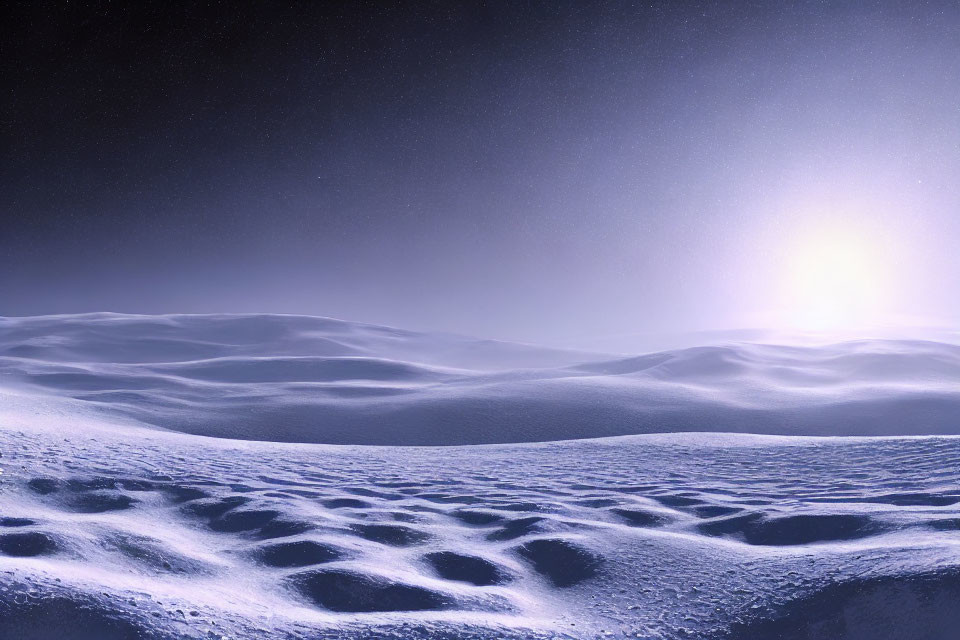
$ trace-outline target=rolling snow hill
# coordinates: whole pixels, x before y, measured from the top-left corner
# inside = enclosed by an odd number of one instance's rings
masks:
[[[398,330],[326,319],[284,316],[140,316],[92,315],[0,319],[0,640],[314,640],[321,638],[463,639],[822,640],[955,640],[960,617],[960,438],[920,434],[957,433],[960,347],[933,341],[864,340],[806,347],[747,344],[704,346],[629,357],[600,355]],[[813,438],[811,434],[881,434],[885,437]],[[704,431],[753,431],[784,435],[750,435]]]
[[[87,314],[0,319],[0,385],[35,393],[80,400],[104,412],[159,427],[200,435],[270,441],[343,444],[442,445],[547,441],[660,432],[707,431],[802,435],[917,435],[960,434],[960,345],[918,340],[858,340],[826,345],[794,346],[741,343],[697,347],[629,357],[604,355],[409,331],[312,317],[267,315],[151,316]]]

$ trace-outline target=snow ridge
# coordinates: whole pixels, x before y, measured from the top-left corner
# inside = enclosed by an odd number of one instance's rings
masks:
[[[922,340],[861,340],[814,346],[735,344],[696,347],[628,357],[603,355],[408,331],[315,317],[262,315],[148,316],[87,314],[0,319],[0,381],[4,386],[85,402],[104,412],[158,427],[200,435],[257,440],[346,444],[451,445],[547,441],[659,432],[708,431],[803,435],[919,435],[960,434],[960,345]]]

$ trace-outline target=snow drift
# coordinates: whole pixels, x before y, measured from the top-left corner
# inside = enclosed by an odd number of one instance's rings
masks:
[[[952,433],[958,383],[958,347],[938,342],[875,340],[805,347],[741,344],[701,347],[628,357],[563,351],[311,318],[282,316],[130,316],[97,314],[0,320],[0,637],[27,640],[309,640],[333,638],[573,640],[618,637],[666,640],[954,640],[960,619],[960,437],[829,437],[680,433],[475,446],[358,446],[354,443],[447,444],[556,439],[644,431],[746,430],[791,433]]]
[[[402,330],[314,317],[267,315],[134,316],[113,313],[0,319],[0,385],[83,401],[102,411],[159,427],[201,435],[271,441],[353,444],[440,445],[545,441],[656,432],[711,431],[801,435],[905,435],[960,434],[960,345],[928,341],[863,340],[813,346],[734,344],[697,347],[629,357],[605,355]]]

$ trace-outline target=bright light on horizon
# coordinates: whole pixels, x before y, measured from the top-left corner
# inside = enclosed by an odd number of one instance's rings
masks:
[[[825,225],[797,237],[787,248],[782,288],[783,302],[781,306],[784,324],[801,330],[839,330],[881,322],[889,311],[892,301],[894,271],[889,264],[892,256],[885,252],[883,244],[865,228]]]

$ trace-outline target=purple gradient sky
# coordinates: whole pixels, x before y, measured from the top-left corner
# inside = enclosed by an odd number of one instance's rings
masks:
[[[792,295],[787,272],[797,253],[840,230],[868,244],[882,300],[863,321],[955,322],[960,308],[960,4],[944,2],[624,3],[420,4],[415,8],[298,3],[215,3],[196,10],[154,2],[119,8],[96,3],[5,8],[0,207],[0,316],[107,310],[145,313],[259,311],[317,314],[429,330],[447,330],[507,339],[552,342],[574,336],[777,324]]]

